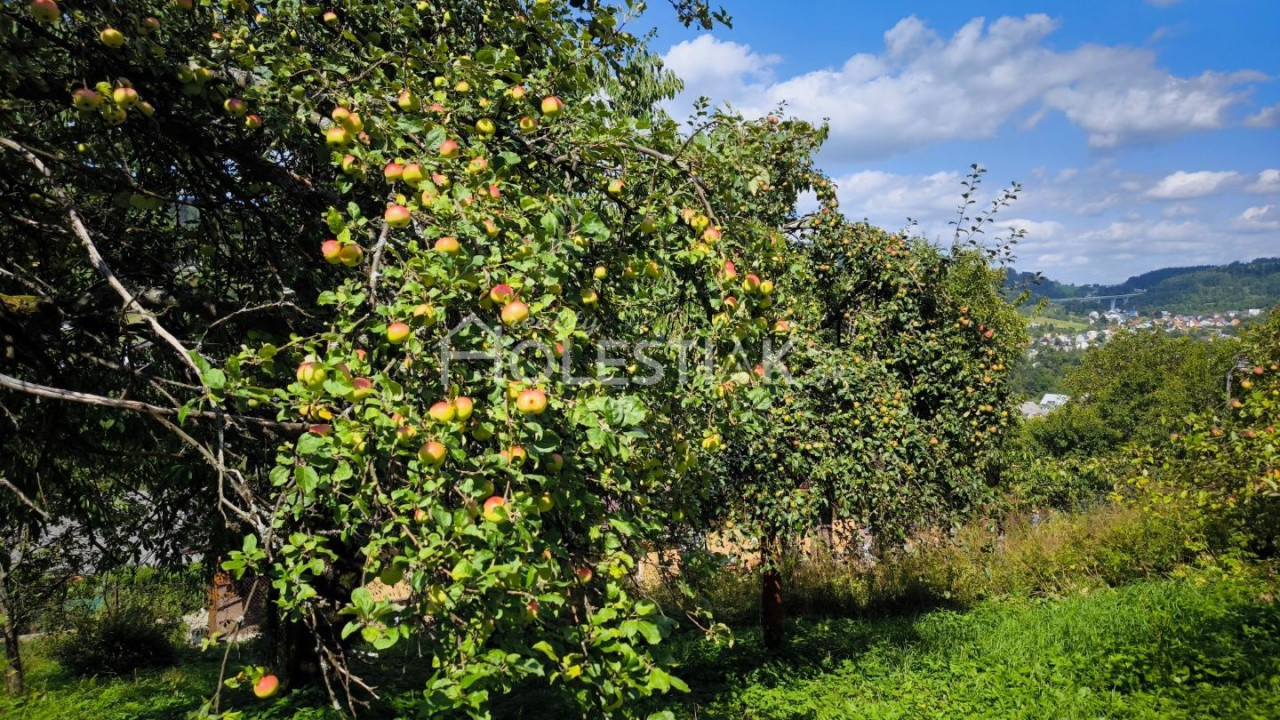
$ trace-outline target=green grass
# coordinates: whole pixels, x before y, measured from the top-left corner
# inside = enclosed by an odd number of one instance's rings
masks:
[[[761,664],[755,634],[743,633],[733,649],[697,643],[683,645],[684,676],[694,691],[680,703],[676,716],[706,719],[809,720],[916,718],[1280,718],[1280,606],[1266,599],[1268,583],[1199,577],[1191,579],[1144,582],[1057,600],[983,602],[967,612],[937,611],[900,619],[806,621],[794,626],[795,644],[785,657]]]
[[[1230,577],[1202,571],[1181,579],[1142,582],[1055,599],[985,601],[966,611],[935,610],[908,618],[802,620],[792,624],[792,649],[775,659],[765,659],[754,631],[739,629],[734,647],[711,645],[689,635],[673,643],[682,667],[676,672],[691,684],[691,694],[663,698],[647,710],[671,709],[677,717],[707,720],[798,720],[956,718],[1280,718],[1280,605],[1269,598],[1276,585],[1272,579]],[[0,716],[25,720],[156,720],[185,717],[213,688],[217,665],[212,658],[191,654],[179,668],[110,681],[69,679],[35,647],[30,654],[33,695],[24,702],[0,699]],[[253,701],[243,689],[227,692],[232,706],[246,711],[247,720],[332,718],[318,694],[295,696],[272,703]],[[511,698],[499,703],[500,717],[536,720],[570,717],[555,700],[535,691],[522,701]],[[413,694],[407,690],[394,704],[406,707]],[[394,717],[396,713],[374,712],[371,717]]]
[[[1087,321],[1058,318],[1047,316],[1031,316],[1028,321],[1030,324],[1039,323],[1042,327],[1035,330],[1041,330],[1044,326],[1053,325],[1060,331],[1084,331],[1091,328]]]

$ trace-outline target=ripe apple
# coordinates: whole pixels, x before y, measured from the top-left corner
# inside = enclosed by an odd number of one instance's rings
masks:
[[[339,17],[334,11],[326,11],[321,18],[326,25],[335,26],[339,23]]]
[[[455,86],[455,91],[459,93],[464,94],[469,93],[471,89],[470,83],[464,80],[458,82]]]
[[[540,606],[539,602],[535,600],[531,600],[526,606],[526,614],[529,619],[536,618],[540,610]]]
[[[247,105],[244,100],[237,98],[228,98],[223,102],[224,110],[237,117],[243,117],[247,112]]]
[[[548,460],[548,469],[554,474],[558,474],[563,468],[565,463],[564,458],[560,453],[552,453]]]
[[[388,226],[395,228],[403,228],[408,226],[411,222],[411,215],[408,209],[401,205],[395,204],[388,207],[384,214],[384,219]]]
[[[413,521],[417,524],[421,525],[426,524],[430,517],[426,510],[420,508],[416,508],[413,513]]]
[[[438,114],[442,114],[446,112],[446,108],[442,105],[438,103],[431,103],[428,109],[433,112]]]
[[[722,442],[719,434],[712,433],[704,437],[702,441],[702,446],[704,450],[715,451],[721,448]]]
[[[77,109],[84,110],[90,110],[97,107],[102,104],[103,98],[101,94],[89,88],[80,88],[73,92],[73,104]]]
[[[260,116],[256,114],[251,114],[245,117],[245,124],[248,129],[255,130],[261,128],[263,124],[263,122]],[[152,113],[148,111],[149,105],[146,103],[141,103],[139,107],[143,114],[148,116]],[[147,108],[142,107],[146,104]]]
[[[518,300],[514,300],[505,305],[501,313],[501,319],[504,324],[508,326],[514,326],[527,320],[530,315],[530,311],[528,307],[524,302]]]
[[[516,294],[513,288],[509,284],[504,283],[493,286],[489,292],[489,297],[494,303],[505,306],[516,299]]]
[[[527,459],[527,452],[522,446],[514,445],[501,454],[513,465],[522,465]]]
[[[411,334],[411,329],[406,323],[400,322],[392,322],[388,327],[386,333],[387,340],[391,343],[397,345],[404,343]]]
[[[592,289],[582,291],[581,296],[581,300],[584,305],[593,306],[597,304],[599,297],[597,292]]]
[[[442,423],[447,423],[453,421],[456,415],[456,412],[453,404],[447,401],[438,401],[431,406],[428,413],[435,421]]]
[[[269,674],[264,676],[255,683],[252,690],[257,698],[264,699],[274,696],[278,691],[279,687],[279,681],[276,675]]]
[[[449,177],[441,173],[433,173],[431,176],[431,181],[440,188],[445,189],[449,188],[451,185],[451,181]]]
[[[459,146],[457,142],[451,139],[447,139],[442,142],[438,148],[438,152],[441,157],[448,158],[454,158],[458,156],[459,152]]]
[[[522,85],[516,85],[509,90],[509,94],[513,99],[518,101],[523,99],[527,93],[526,88]]]
[[[342,148],[347,146],[350,142],[350,134],[344,127],[338,126],[332,126],[326,132],[326,142],[328,146],[336,148]]]
[[[456,238],[449,236],[445,236],[438,239],[434,245],[434,249],[439,252],[450,255],[457,254],[461,249],[460,244]]]
[[[506,500],[501,496],[494,495],[488,498],[483,505],[483,516],[484,520],[497,524],[504,523],[507,519]]]
[[[608,275],[608,271],[607,267],[601,265],[595,267],[593,271],[593,277],[598,280],[604,280]]]
[[[524,133],[531,133],[537,130],[538,126],[538,122],[536,118],[529,116],[524,116],[519,119],[518,124],[519,130]]]
[[[32,0],[29,6],[29,10],[33,17],[38,21],[49,23],[53,23],[59,20],[62,12],[54,0]]]
[[[139,96],[136,90],[130,87],[121,87],[115,89],[112,94],[113,101],[121,108],[127,109],[137,104],[139,100]]]
[[[517,410],[524,414],[538,415],[545,411],[547,404],[547,398],[545,393],[539,389],[526,389],[521,393],[516,402]]]
[[[297,369],[296,374],[297,380],[310,387],[316,387],[322,384],[327,376],[327,372],[323,365],[312,361],[308,361],[300,364]]]
[[[736,265],[731,261],[724,261],[722,268],[722,278],[727,281],[731,281],[737,278]]]
[[[111,27],[107,27],[100,31],[99,37],[101,42],[109,47],[118,48],[124,45],[126,40],[125,36],[119,31]]]
[[[146,17],[141,23],[139,28],[143,34],[150,34],[160,29],[161,24],[158,18],[154,17]]]
[[[194,7],[194,0],[174,0],[174,6],[181,10],[188,11],[192,10]]]
[[[590,583],[593,577],[593,571],[589,568],[584,567],[575,569],[574,573],[579,583],[584,584]]]
[[[419,461],[424,464],[432,466],[438,466],[443,464],[447,455],[447,448],[442,444],[433,440],[426,443],[421,446],[417,454]]]
[[[350,396],[353,401],[362,401],[371,395],[375,389],[373,383],[370,378],[360,377],[352,380],[352,389]]]
[[[339,257],[341,263],[348,267],[355,267],[361,264],[363,257],[363,249],[359,245],[353,244],[349,244],[342,247]]]
[[[474,402],[469,396],[460,396],[454,399],[453,404],[456,420],[464,421],[470,418],[473,413],[474,407]]]
[[[608,182],[606,190],[609,195],[614,197],[618,197],[622,195],[624,183],[623,179],[613,179]]]
[[[466,172],[471,175],[477,175],[485,171],[488,166],[488,162],[486,158],[478,157],[471,160],[466,168]]]
[[[761,281],[757,275],[753,274],[748,274],[744,279],[742,286],[745,292],[749,293],[753,293],[760,289]]]
[[[401,168],[400,179],[412,187],[418,187],[426,177],[425,171],[421,165],[417,163],[408,163]]]
[[[774,287],[772,281],[768,280],[762,280],[759,286],[759,291],[762,295],[767,296],[772,294]]]
[[[645,265],[644,272],[649,278],[658,278],[661,273],[660,267],[656,261],[650,261]]]
[[[487,137],[496,134],[496,124],[492,119],[486,118],[482,118],[476,122],[476,130],[482,135]]]
[[[340,163],[340,167],[345,174],[352,175],[358,174],[361,169],[359,161],[353,154],[345,154]]]
[[[735,296],[727,296],[723,301],[723,305],[730,310],[733,310],[737,308],[739,304]]]
[[[322,437],[327,437],[332,434],[333,428],[331,424],[313,424],[308,427],[307,432]]]
[[[563,112],[565,106],[563,101],[558,96],[547,96],[541,102],[541,111],[545,116],[552,117],[559,115]]]
[[[499,234],[500,230],[492,219],[485,219],[482,224],[483,224],[486,236],[493,238]]]
[[[407,89],[399,95],[397,103],[400,109],[407,112],[419,110],[420,104],[420,100]]]
[[[789,332],[791,328],[788,320],[779,320],[775,321],[774,332],[780,334]]]
[[[331,238],[322,242],[321,247],[322,257],[331,264],[338,264],[340,261],[340,253],[342,249],[341,243],[335,239]]]

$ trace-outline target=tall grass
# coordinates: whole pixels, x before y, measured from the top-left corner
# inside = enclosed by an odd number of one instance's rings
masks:
[[[785,603],[789,616],[828,617],[910,612],[933,607],[963,607],[991,597],[1033,598],[1068,594],[1170,573],[1181,565],[1230,561],[1229,557],[1215,555],[1215,548],[1226,546],[1208,535],[1207,525],[1178,512],[1157,513],[1111,504],[1101,504],[1079,513],[1052,513],[1034,520],[1028,516],[1012,517],[998,526],[993,522],[972,523],[946,539],[891,553],[872,565],[834,553],[820,546],[805,553],[790,553],[783,562]],[[759,591],[759,572],[752,570],[721,570],[694,584],[719,620],[735,626],[756,621]],[[659,590],[661,598],[674,596]]]

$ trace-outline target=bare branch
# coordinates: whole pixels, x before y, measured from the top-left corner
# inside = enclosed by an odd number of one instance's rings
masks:
[[[163,407],[139,401],[113,398],[106,396],[74,391],[29,382],[0,373],[0,387],[57,400],[97,406],[116,408],[162,416],[175,416],[180,414],[180,410],[176,408]],[[224,417],[237,421],[289,431],[302,431],[306,426],[302,423],[293,423],[276,421],[248,416],[226,415],[210,411],[193,411],[187,412],[187,417],[206,419],[217,419]]]
[[[98,272],[123,299],[125,307],[134,310],[146,320],[156,334],[177,351],[183,360],[203,384],[202,375],[189,350],[159,322],[155,315],[142,306],[114,273],[101,254],[75,209],[60,186],[51,182],[50,186],[54,194],[65,207],[74,232],[89,255],[91,263]],[[22,154],[39,172],[52,182],[52,174],[38,157],[25,147],[7,138],[0,137],[0,144]]]
[[[23,492],[4,477],[0,477],[0,486],[5,487],[15,494],[22,503],[26,505],[47,521],[52,520],[47,512],[38,506],[23,493]]]

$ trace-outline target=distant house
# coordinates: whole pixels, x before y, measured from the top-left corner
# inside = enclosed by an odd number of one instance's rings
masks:
[[[1037,404],[1031,401],[1027,401],[1019,405],[1019,410],[1025,418],[1032,418],[1045,415],[1047,411]]]
[[[1046,393],[1042,398],[1039,406],[1047,412],[1060,407],[1070,400],[1069,396],[1060,394]]]

